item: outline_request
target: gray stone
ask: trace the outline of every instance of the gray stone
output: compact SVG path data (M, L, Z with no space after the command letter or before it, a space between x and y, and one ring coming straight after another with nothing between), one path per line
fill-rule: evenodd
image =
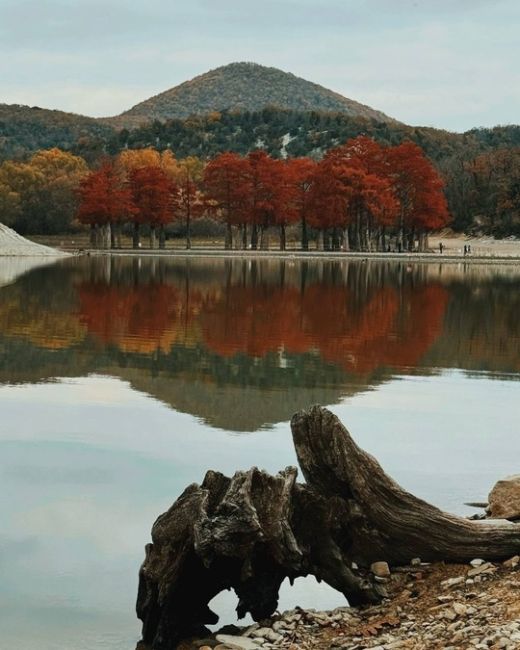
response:
M219 642L228 646L234 650L258 650L258 644L248 637L231 635L222 634L218 634L216 638Z
M480 565L469 570L467 574L468 578L474 578L485 572L493 572L497 569L490 563L485 563Z

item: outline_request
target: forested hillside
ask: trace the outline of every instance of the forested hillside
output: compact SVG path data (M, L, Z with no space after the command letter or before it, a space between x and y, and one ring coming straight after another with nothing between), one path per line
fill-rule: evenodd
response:
M36 107L0 104L0 160L13 159L24 159L38 150L56 147L66 150L76 147L80 147L84 138L90 143L96 142L100 143L110 140L114 133L111 127L93 118L55 110L48 110Z
M269 108L256 112L214 112L210 115L153 122L131 130L123 129L107 144L112 153L125 148L139 148L151 146L161 149L171 148L178 156L197 155L201 157L211 157L223 151L232 151L244 154L256 148L262 148L275 157L294 156L311 156L318 159L329 149L360 135L367 135L384 145L396 145L408 139L421 146L433 161L441 161L456 154L469 159L482 152L496 148L520 146L520 125L501 126L490 129L474 129L462 134L426 127L413 127L398 123L388 123L361 117L353 117L340 113L311 111L307 112Z

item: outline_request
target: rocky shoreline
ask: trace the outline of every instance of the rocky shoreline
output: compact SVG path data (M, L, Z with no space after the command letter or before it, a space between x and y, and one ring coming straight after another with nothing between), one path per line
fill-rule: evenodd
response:
M242 629L228 625L210 638L193 639L179 644L179 650L248 650L282 648L290 650L323 650L327 649L348 650L455 650L461 648L475 650L517 650L520 646L520 557L516 556L500 564L476 559L468 565L426 564L417 559L408 566L392 568L385 577L378 576L378 580L385 583L389 596L381 605L358 607L340 607L332 611L322 612L297 608ZM385 573L384 567L376 567L377 572Z

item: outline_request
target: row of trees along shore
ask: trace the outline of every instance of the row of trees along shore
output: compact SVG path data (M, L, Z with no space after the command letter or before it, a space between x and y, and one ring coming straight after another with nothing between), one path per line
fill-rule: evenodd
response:
M126 150L113 159L106 160L80 182L78 220L91 226L92 246L118 248L121 244L121 226L128 222L132 224L134 249L140 247L140 232L143 225L149 228L151 248L165 247L165 227L173 221L183 221L186 232L186 247L191 249L191 227L194 219L209 215L225 224L225 248L269 249L269 233L277 229L280 250L286 250L286 228L299 223L302 249L309 250L309 228L319 231L318 248L332 250L387 251L393 243L397 250L426 249L428 232L447 226L450 219L440 177L419 146L409 142L393 147L382 147L370 138L361 136L329 151L319 163L309 158L275 159L259 149L244 156L234 153L222 153L206 163L195 157L177 160L169 150L160 153L154 149Z

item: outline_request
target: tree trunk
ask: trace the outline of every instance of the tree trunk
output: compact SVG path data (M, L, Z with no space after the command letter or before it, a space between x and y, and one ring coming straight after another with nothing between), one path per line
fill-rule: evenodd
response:
M331 249L331 240L330 231L328 228L324 228L326 229L323 229L323 250L328 251L332 250Z
M95 248L97 247L96 234L96 224L92 223L90 225L90 244L91 248Z
M361 232L361 218L359 212L358 212L356 220L355 229L355 247L357 251L361 251L362 249Z
M243 223L241 227L242 227L242 248L243 250L247 250L247 223Z
M252 250L256 250L258 246L258 225L254 222L252 226L251 237L251 248Z
M307 224L305 216L302 216L301 225L301 232L302 250L307 251L309 247Z
M110 248L115 250L116 246L116 239L115 224L111 222L108 225L110 233Z
M263 250L268 250L269 248L269 237L268 228L265 226L261 226L260 233L260 249Z
M165 249L165 241L166 237L165 230L165 226L164 224L160 224L159 229L159 248L161 249Z
M137 250L140 246L140 231L139 224L138 222L134 222L133 227L133 248Z
M189 208L188 209L186 221L186 249L189 250L191 249L191 216Z
M399 221L399 226L397 236L397 249L399 253L403 251L405 233L404 220L404 216L401 210Z
M230 222L227 222L226 226L225 245L225 249L228 250L232 249L233 244L233 240L232 229Z
M415 228L411 228L408 234L408 251L410 252L414 252L415 250Z
M286 248L286 228L284 224L280 224L280 250L285 252Z
M116 249L121 249L122 247L121 238L121 234L122 226L120 221L116 221L113 225L113 228L115 236L115 245Z
M150 227L150 249L154 250L156 246L156 228L155 224L151 224Z
M106 223L103 227L104 248L109 249L111 248L111 227L110 223Z
M334 227L332 230L332 250L337 252L340 248L340 233L338 228Z
M349 229L348 226L344 228L343 236L344 246L343 245L345 253L350 251L349 233Z
M364 226L364 251L369 252L371 251L371 231L369 222L368 217L365 217Z

